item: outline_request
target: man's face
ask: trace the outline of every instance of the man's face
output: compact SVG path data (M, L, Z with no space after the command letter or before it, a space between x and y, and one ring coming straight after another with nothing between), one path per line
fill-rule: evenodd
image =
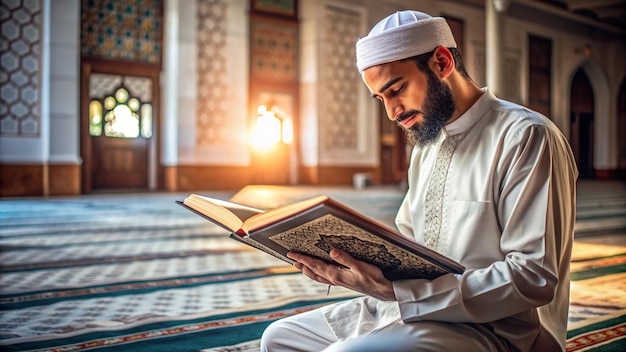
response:
M381 101L384 105L389 118L397 123L405 132L410 143L420 146L424 146L434 142L440 134L447 121L451 118L455 108L454 101L449 86L442 82L429 68L426 73L419 70L415 62L409 61L397 61L368 68L363 73L363 78L373 97Z

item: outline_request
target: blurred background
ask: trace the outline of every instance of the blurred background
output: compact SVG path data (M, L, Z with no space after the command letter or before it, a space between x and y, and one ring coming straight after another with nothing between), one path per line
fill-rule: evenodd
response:
M354 43L382 18L401 9L415 9L448 19L471 76L481 86L488 86L500 97L531 107L549 116L569 139L583 179L624 180L626 167L626 6L623 0L441 0L435 1L377 0L1 0L0 197L71 195L134 191L236 190L248 184L299 185L403 184L407 166L407 146L402 132L389 122L379 105L370 96L355 67Z

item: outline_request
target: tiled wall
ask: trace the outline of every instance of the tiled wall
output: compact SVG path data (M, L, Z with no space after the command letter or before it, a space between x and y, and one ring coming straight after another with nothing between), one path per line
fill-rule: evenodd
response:
M118 59L149 63L161 63L162 5L161 0L122 1L118 0L81 0L81 55L87 57L96 57L110 59Z
M0 20L2 24L0 34L1 69L0 78L0 135L31 136L37 136L40 132L41 116L39 100L41 94L39 73L40 69L42 29L42 1L34 1L16 0L0 2Z
M321 119L328 119L327 123L319 124L323 130L320 133L322 149L334 150L339 149L355 150L359 148L359 135L358 104L361 84L361 79L358 72L355 68L356 56L354 49L357 40L360 36L360 26L362 19L360 13L327 5L324 10L324 32L327 45L324 48L325 53L321 59L322 65L326 70L323 91L324 92L325 110L321 115Z
M0 71L0 194L7 196L25 196L75 194L80 193L80 167L78 99L79 72L78 43L79 0L2 0L0 4L0 52L2 67Z
M228 84L226 67L228 54L226 50L227 44L227 13L228 3L224 0L197 0L197 30L196 34L197 50L197 93L196 144L201 145L218 145L226 143L230 137L226 127L228 123L228 108L225 100L228 88Z

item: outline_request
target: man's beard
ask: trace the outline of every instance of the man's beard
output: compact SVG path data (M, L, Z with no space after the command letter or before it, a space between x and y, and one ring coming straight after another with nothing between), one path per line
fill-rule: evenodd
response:
M455 103L450 88L436 77L433 72L427 71L428 80L427 89L427 95L422 110L422 117L424 122L421 124L416 123L408 129L401 124L401 119L395 120L406 134L408 143L422 147L429 145L436 141L445 125L452 116L455 109ZM417 111L406 112L405 115L409 115Z

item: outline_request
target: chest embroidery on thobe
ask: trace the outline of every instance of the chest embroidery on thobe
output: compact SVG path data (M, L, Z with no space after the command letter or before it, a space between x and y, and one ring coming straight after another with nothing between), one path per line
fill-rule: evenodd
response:
M448 248L448 237L443 230L442 222L445 217L447 209L443 206L444 202L446 181L450 164L456 145L456 136L445 138L440 146L425 198L425 216L424 235L425 245L430 248L440 253L446 253Z

